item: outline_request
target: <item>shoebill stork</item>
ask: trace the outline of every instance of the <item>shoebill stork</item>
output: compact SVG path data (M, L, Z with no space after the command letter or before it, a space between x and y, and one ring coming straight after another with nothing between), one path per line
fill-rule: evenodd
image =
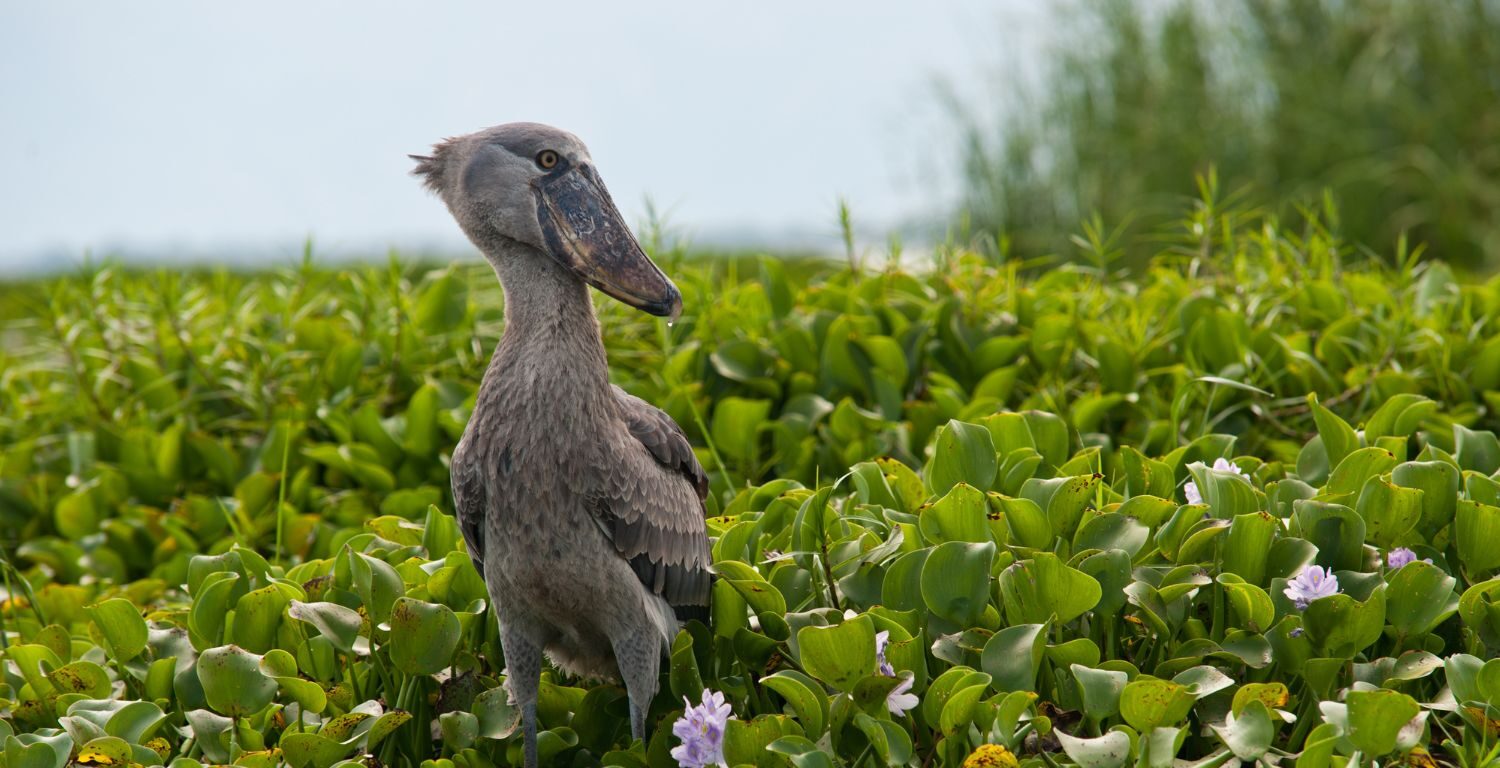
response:
M450 460L456 518L475 565L483 576L499 623L510 694L522 711L526 766L536 766L536 707L543 652L564 671L585 677L622 680L628 691L632 738L644 739L646 711L657 690L660 660L678 629L678 619L706 618L710 591L709 551L704 522L707 479L680 427L666 413L610 384L606 356L588 286L653 315L676 318L683 300L675 286L645 254L617 211L582 141L567 132L535 123L513 123L442 141L429 156L415 156L415 173L442 199L462 229L484 255L503 285L505 327L477 395L472 417Z

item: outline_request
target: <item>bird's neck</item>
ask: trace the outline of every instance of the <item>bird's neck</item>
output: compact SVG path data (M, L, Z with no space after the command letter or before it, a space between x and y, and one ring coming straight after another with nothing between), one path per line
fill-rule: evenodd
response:
M501 281L505 297L505 329L486 377L488 389L504 392L512 405L527 408L596 410L611 397L606 355L586 283L550 258L526 245L511 242L489 259Z

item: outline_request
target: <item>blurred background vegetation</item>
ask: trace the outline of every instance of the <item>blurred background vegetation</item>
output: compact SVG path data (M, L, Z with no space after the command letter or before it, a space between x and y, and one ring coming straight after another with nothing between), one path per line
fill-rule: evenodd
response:
M1386 253L1404 232L1450 264L1487 271L1500 268L1500 2L1397 0L1223 0L1158 4L1113 0L1085 0L1069 15L1040 83L1001 105L954 106L963 126L961 231L994 251L1025 257L1069 253L1081 221L1092 221L1093 238L1108 243L1110 254L1136 264L1161 247L1162 226L1196 190L1195 177L1213 172L1239 203L1293 221L1310 207L1322 209L1325 192L1339 203L1332 225L1346 240Z

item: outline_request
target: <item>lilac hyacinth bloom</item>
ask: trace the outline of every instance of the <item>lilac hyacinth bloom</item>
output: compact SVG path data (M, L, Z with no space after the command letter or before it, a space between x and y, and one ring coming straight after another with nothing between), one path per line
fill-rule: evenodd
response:
M901 682L889 692L886 702L887 709L892 715L899 716L916 707L920 701L918 697L910 692L913 684L913 675L909 673L904 673L901 678Z
M682 768L704 768L724 765L723 745L726 723L732 716L732 709L722 693L704 689L700 705L694 705L684 697L685 712L673 725L672 732L683 743L669 752Z
M1213 470L1226 471L1249 479L1245 472L1237 465L1221 457L1215 460L1212 466ZM1183 491L1188 504L1202 504L1203 500L1195 481L1189 480L1185 485Z
M1306 567L1284 588L1284 593L1294 604L1299 611L1306 609L1310 603L1318 599L1331 596L1339 592L1338 580L1331 571L1315 565Z
M877 666L879 674L889 677L896 677L895 672L893 667L888 660L886 653L889 643L889 631L881 631L876 634L875 640L876 644Z
M1397 547L1387 554L1386 562L1388 570L1394 571L1404 566L1417 560L1416 554L1413 550L1403 547ZM1432 565L1433 561L1429 558L1424 558L1422 561Z

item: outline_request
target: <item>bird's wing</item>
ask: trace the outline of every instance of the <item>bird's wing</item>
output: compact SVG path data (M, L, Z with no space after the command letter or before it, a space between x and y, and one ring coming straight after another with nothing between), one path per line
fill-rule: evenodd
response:
M707 478L682 430L666 413L615 387L620 413L630 433L654 462L625 462L605 480L599 511L602 525L620 555L627 559L643 585L672 605L679 618L706 618L711 584L709 547L704 522L704 504L707 492Z
M484 562L484 543L486 497L482 473L477 465L464 459L464 452L462 448L455 450L450 465L450 474L456 520L474 565L482 579L485 575Z

